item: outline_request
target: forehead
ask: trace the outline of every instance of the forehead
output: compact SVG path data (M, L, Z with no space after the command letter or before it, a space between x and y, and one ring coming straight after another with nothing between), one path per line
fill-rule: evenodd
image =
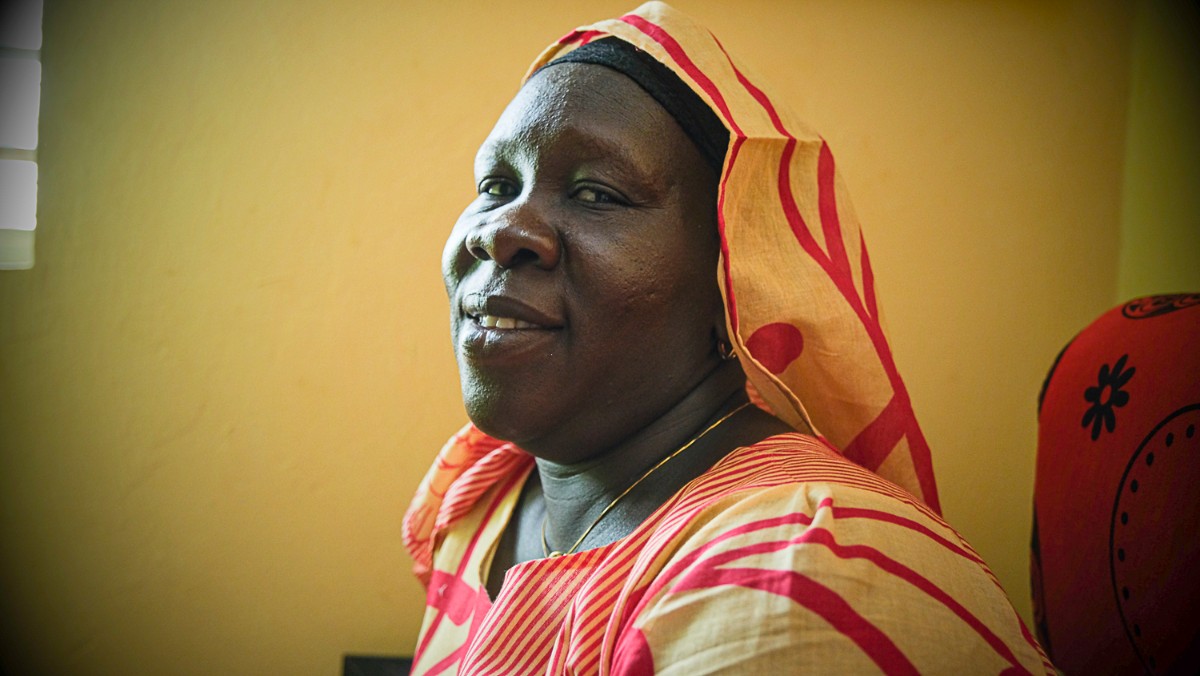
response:
M521 147L538 146L568 137L599 149L670 156L687 151L679 146L691 143L674 120L652 97L626 76L606 67L590 64L566 63L543 69L530 78L505 110L480 150L480 156Z

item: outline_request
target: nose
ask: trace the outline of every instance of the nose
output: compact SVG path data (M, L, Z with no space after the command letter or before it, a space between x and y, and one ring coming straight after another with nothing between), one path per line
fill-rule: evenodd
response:
M511 268L523 265L533 265L541 269L550 270L558 264L561 254L561 246L556 229L550 226L532 205L526 202L511 205L502 212L473 228L466 237L465 246L472 256L481 261L493 261L502 268Z

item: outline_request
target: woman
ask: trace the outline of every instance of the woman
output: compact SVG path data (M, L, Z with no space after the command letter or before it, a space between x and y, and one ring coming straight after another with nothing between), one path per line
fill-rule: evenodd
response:
M734 65L711 34L659 2L577 31L545 51L481 148L475 161L479 194L453 228L443 258L463 394L472 423L446 445L405 517L405 539L428 590L426 617L417 648L416 673L578 673L831 672L1044 671L1050 667L982 561L939 516L929 456L879 323L869 261L828 149L815 134L795 122Z

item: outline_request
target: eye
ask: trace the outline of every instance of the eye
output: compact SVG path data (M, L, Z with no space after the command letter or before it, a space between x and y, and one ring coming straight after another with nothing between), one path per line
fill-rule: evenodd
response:
M624 204L627 202L613 192L601 189L594 186L582 186L577 189L573 195L574 198L583 202L591 204Z
M510 180L501 178L487 178L480 182L477 189L479 194L499 198L507 198L516 196L519 191L517 186Z

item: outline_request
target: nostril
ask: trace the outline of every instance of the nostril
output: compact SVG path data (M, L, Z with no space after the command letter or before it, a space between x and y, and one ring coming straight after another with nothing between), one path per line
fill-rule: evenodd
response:
M469 245L468 248L469 253L478 260L485 261L491 260L491 257L486 249L480 245Z
M539 255L533 250L525 248L521 248L512 255L507 267L513 267L527 263L537 263L540 259Z

